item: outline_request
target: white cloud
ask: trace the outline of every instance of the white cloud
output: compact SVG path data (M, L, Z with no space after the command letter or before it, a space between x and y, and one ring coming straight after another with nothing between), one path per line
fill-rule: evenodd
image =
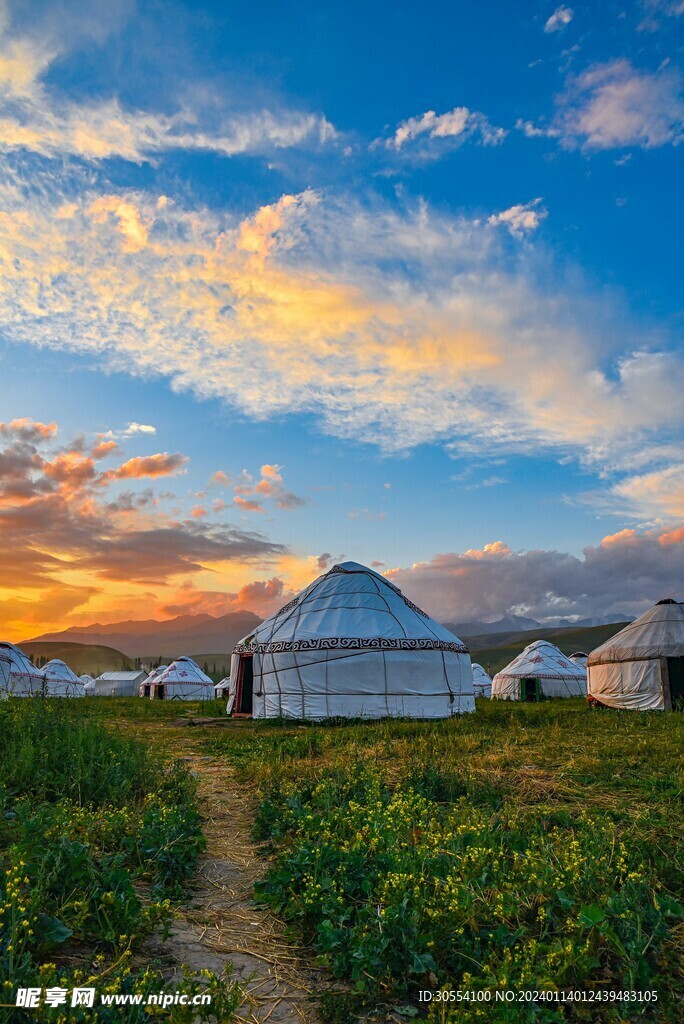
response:
M400 123L392 136L384 141L386 147L397 151L418 139L448 140L461 142L476 135L484 145L495 145L503 141L506 134L504 129L492 126L485 114L471 111L466 107L457 107L450 111L439 115L434 111L430 110L421 115L412 117Z
M572 8L560 5L546 21L544 28L544 33L553 33L563 29L572 21L574 12Z
M336 137L336 131L323 115L300 111L257 109L244 113L228 112L218 123L214 114L187 107L172 114L125 108L117 97L77 102L53 94L43 80L52 62L68 46L68 41L44 30L41 34L19 36L12 34L6 17L0 23L0 150L29 150L48 158L72 156L95 162L115 157L136 163L153 161L164 152L176 149L210 151L229 156L245 153L259 153L301 145L323 145Z
M547 211L539 205L543 200L539 197L525 204L517 204L504 211L489 217L487 223L492 226L503 225L516 237L521 237L525 234L536 230L541 222L547 215Z
M542 133L559 138L567 147L580 146L588 150L633 146L649 149L680 142L684 136L684 104L681 75L676 69L666 66L654 73L637 70L628 60L619 59L590 69L568 82L558 102L557 111L551 126ZM524 123L525 134L537 134L539 130L529 131Z
M111 207L125 201L146 227L146 241L132 250L117 218L92 216L101 194L68 195L34 172L26 189L16 177L0 185L0 328L13 342L80 351L112 370L168 378L174 389L225 400L253 419L299 413L316 414L326 432L377 444L387 451L442 441L454 455L545 449L586 458L593 469L627 462L655 432L676 444L683 424L684 363L676 353L630 350L629 328L576 286L555 278L547 257L530 246L509 246L487 224L435 213L425 204L402 208L306 193L286 197L241 219L203 209L187 210L178 201L159 208L156 195L118 193ZM542 265L546 284L539 283L536 267Z

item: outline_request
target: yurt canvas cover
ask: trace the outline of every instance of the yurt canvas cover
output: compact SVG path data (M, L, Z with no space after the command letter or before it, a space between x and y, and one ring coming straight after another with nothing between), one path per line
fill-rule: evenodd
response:
M43 678L40 672L19 648L9 642L0 642L0 653L7 657L11 665L7 687L7 692L14 696L24 697L42 693Z
M660 602L591 653L588 660L588 695L606 706L638 710L669 710L674 702L684 700L684 605L668 599Z
M208 700L214 698L214 683L199 667L191 658L183 656L176 660L163 672L157 677L152 685L151 696L164 699L199 700Z
M472 663L472 669L474 693L475 697L491 697L492 689L492 679L482 666L477 663Z
M11 663L10 659L4 654L0 652L0 694L8 694L10 685Z
M574 663L586 671L586 666L588 657L587 653L578 651L573 653L574 654L569 655L569 659Z
M544 640L531 643L507 666L494 676L492 684L492 698L533 701L545 697L567 697L586 696L586 673L561 652L554 644Z
M461 641L402 595L401 591L385 578L355 561L333 566L235 647L232 657L228 709L240 713L251 713L256 717L287 717L318 720L334 716L375 718L390 716L440 718L475 709L469 653Z
M85 695L84 683L61 659L52 659L41 669L44 681L44 692L49 696L81 697Z

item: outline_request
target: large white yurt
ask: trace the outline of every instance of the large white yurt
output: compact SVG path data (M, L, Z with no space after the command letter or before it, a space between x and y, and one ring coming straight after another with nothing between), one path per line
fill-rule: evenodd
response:
M684 700L684 604L665 598L590 654L588 660L588 695L591 700L611 707L638 710L667 710Z
M140 685L147 677L147 673L143 670L131 670L127 671L106 671L96 678L95 683L94 696L106 696L129 697L138 695Z
M0 651L10 662L9 678L7 684L7 691L11 696L25 697L42 693L43 678L41 673L18 647L8 642L0 642Z
M541 640L530 644L507 666L494 676L492 683L492 699L500 699L529 701L537 701L545 697L568 697L587 696L586 671L575 664L554 645L548 641Z
M440 718L475 710L469 653L461 641L410 601L389 580L361 564L349 561L332 567L236 646L231 662L228 712L264 717L287 717L318 720L336 716L374 718L393 716Z
M48 696L81 697L85 696L84 683L61 659L52 659L41 670L44 681L43 693Z
M473 663L472 668L474 697L490 698L492 694L492 679L482 666L477 663Z
M154 699L179 700L208 700L214 698L214 683L199 667L191 658L183 656L176 660L157 677L151 686L150 697Z
M147 698L154 696L153 691L154 682L163 674L169 666L167 665L160 665L153 669L147 677L140 681L138 695Z

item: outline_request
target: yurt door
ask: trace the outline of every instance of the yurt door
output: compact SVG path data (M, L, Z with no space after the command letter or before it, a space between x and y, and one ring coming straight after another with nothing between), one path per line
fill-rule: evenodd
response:
M684 656L677 658L667 658L667 665L669 681L671 707L680 707L684 701Z
M538 679L530 677L521 679L521 699L525 702L534 702L538 700Z
M235 713L245 715L251 715L253 708L253 655L249 654L243 654L240 658L236 691Z

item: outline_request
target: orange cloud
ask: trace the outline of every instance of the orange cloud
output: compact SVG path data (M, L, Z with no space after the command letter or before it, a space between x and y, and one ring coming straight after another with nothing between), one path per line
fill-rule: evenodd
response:
M57 423L46 424L25 417L14 419L8 424L0 422L0 433L6 436L11 435L23 441L35 443L51 439L57 434Z
M68 452L58 456L53 461L44 463L43 472L47 478L62 483L67 484L71 487L78 487L95 479L97 473L94 461L90 456L84 456L79 452Z
M139 456L132 458L113 471L112 476L121 479L133 479L152 478L173 475L180 471L188 461L187 457L179 453L168 453L164 452L148 456Z
M92 454L95 459L100 459L105 457L119 448L119 446L116 441L110 440L106 441L100 441L92 450Z

